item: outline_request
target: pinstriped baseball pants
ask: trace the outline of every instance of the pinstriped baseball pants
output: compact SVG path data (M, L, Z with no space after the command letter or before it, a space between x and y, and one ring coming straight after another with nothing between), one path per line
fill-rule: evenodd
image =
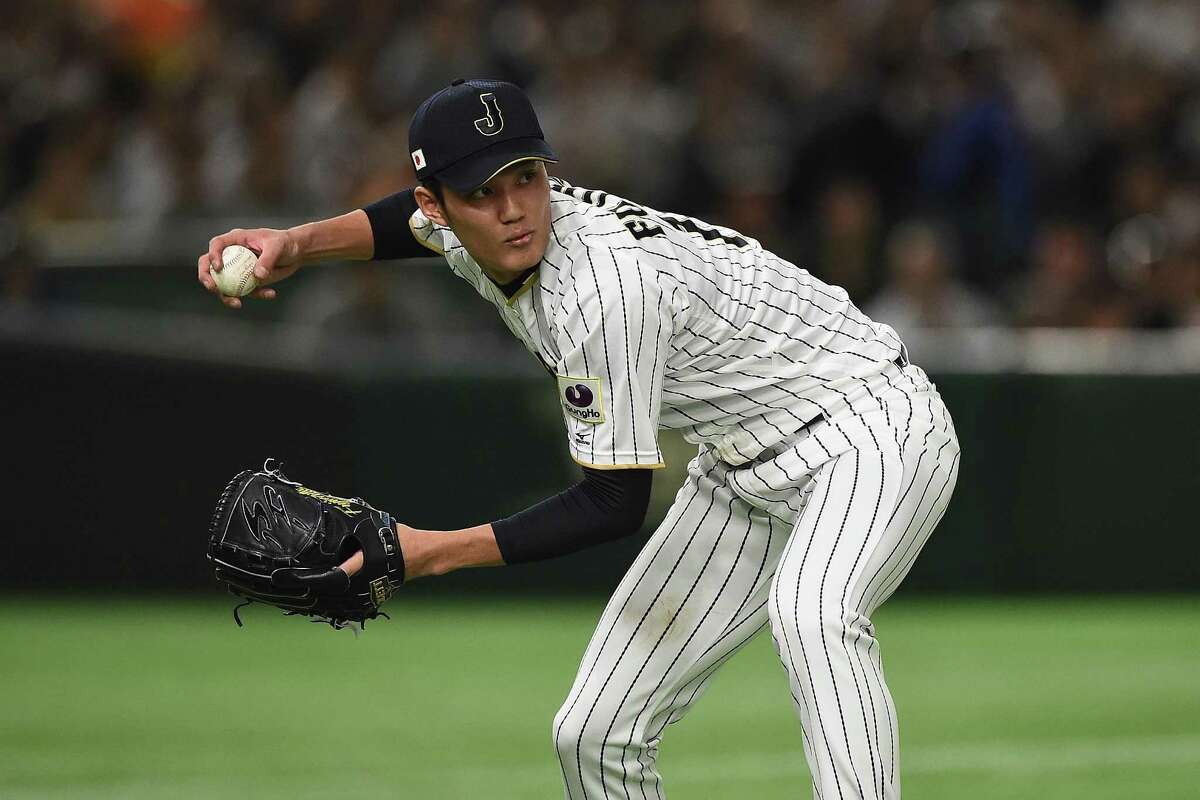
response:
M811 427L737 468L718 460L711 447L702 446L673 505L610 599L583 657L574 685L554 720L553 734L568 798L664 798L665 792L656 764L657 748L666 726L684 717L721 665L768 623L788 676L816 798L900 798L896 710L886 684L871 614L895 591L944 512L957 476L959 447L950 418L934 386L917 366L890 370L867 387L868 401Z

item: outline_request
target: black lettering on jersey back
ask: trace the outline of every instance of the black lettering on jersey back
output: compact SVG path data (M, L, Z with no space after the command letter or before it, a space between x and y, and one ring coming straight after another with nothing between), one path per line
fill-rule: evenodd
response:
M649 217L647 210L633 203L622 200L614 211L615 215L623 220L623 224L636 239L640 239L663 234L662 228L649 222L641 217Z
M663 228L643 218L652 217L648 210L630 201L618 198L619 201L613 212L636 239L642 239L663 234ZM736 235L727 235L718 230L699 223L691 218L662 214L660 219L680 231L699 236L707 241L724 243L734 247L741 248L749 245L748 240ZM585 189L568 185L559 179L555 178L550 180L555 189L592 205L604 207L610 195L602 191Z
M653 225L642 219L631 219L624 222L625 226L636 240L654 236L662 235L663 230L660 226Z
M636 239L640 239L663 234L662 228L640 218L650 216L647 210L631 202L622 200L614 210L614 215L623 220L623 224ZM596 204L593 198L589 196L581 199Z
M735 247L743 247L748 246L749 242L739 236L728 236L715 229L698 225L694 220L685 217L681 218L663 215L663 219L669 224L679 230L689 233L699 235L707 241L720 241Z

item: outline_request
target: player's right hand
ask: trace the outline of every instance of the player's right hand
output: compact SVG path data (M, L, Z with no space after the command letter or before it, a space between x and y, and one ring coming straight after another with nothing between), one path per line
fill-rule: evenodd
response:
M210 239L208 250L198 258L198 281L209 291L215 295L229 308L241 308L241 299L221 294L210 273L221 269L223 249L231 245L242 245L253 251L259 257L254 271L259 287L248 296L269 301L277 296L276 290L268 286L292 275L301 266L302 260L298 245L286 230L260 228L256 229L235 229Z

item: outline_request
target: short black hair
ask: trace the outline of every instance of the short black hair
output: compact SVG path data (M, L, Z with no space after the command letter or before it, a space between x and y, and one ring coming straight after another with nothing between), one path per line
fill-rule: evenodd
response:
M420 185L424 187L434 195L440 205L444 207L444 190L442 182L435 177L431 176L419 181Z

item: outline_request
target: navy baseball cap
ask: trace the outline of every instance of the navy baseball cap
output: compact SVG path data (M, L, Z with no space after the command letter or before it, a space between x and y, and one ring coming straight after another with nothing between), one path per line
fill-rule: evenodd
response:
M425 100L414 114L409 131L410 153L418 179L435 178L459 192L468 192L482 185L511 164L530 159L555 163L558 159L547 143L531 103L523 90L513 84L499 81L459 79Z

